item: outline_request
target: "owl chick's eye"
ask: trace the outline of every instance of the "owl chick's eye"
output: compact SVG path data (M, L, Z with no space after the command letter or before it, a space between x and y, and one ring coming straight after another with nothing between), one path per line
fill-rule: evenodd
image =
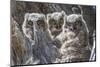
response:
M37 22L37 25L40 25L41 21L39 19Z
M43 20L38 20L37 23L37 25L41 26L40 25L42 26L45 25L45 21Z
M41 19L36 22L39 29L44 30L46 30L47 26L46 28L47 25L44 19Z
M31 21L27 21L26 24L26 28L31 28L33 26L33 22Z
M28 25L33 25L33 22L32 21L28 21Z
M82 23L80 22L78 22L74 25L78 28L82 27Z

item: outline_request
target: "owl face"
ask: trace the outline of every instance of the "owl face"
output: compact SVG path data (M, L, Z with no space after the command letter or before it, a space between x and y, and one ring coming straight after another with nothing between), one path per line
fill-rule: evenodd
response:
M81 16L79 15L73 14L68 16L67 17L67 18L65 22L64 28L67 29L71 30L69 31L77 32L81 30L83 26L82 23L83 25L82 19L81 21Z
M34 40L34 31L43 31L47 29L47 25L45 15L44 14L36 13L26 13L24 18L24 22L22 26L23 30L23 31L26 36L27 37L31 40Z
M34 13L31 14L29 19L32 20L35 26L35 29L42 30L46 30L47 24L46 23L46 19L44 14Z
M55 37L59 34L61 33L63 24L64 24L64 13L62 12L58 12L60 13L53 13L48 15L48 20L47 18L48 22L48 25L50 26L48 26L52 36Z

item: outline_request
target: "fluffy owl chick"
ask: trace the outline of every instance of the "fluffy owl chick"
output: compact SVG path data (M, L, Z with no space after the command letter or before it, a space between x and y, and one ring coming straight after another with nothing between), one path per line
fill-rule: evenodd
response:
M50 35L51 33L52 38L54 38L62 32L62 28L64 21L65 12L63 11L59 12L55 12L50 14L47 14L47 21L49 29Z
M34 35L35 39L35 45L33 45L33 55L37 56L35 57L40 61L36 64L43 64L52 63L56 60L54 59L58 56L57 53L58 55L56 47L54 46L51 40L51 38L48 31L48 28L45 15L40 13L32 13L31 15L30 13L29 20L30 18L32 22L33 20L34 25L33 23L34 27L34 31L35 37Z
M89 54L88 56L89 53L88 54L86 53L90 51L89 50L88 48L87 50L88 43L89 45L88 34L88 29L85 21L84 20L82 15L80 14L71 14L67 16L65 20L65 23L63 27L63 33L59 35L64 35L65 33L66 37L65 39L66 39L64 43L62 44L61 49L61 53L62 53L64 58L66 58L65 62L71 62L84 61L88 61Z

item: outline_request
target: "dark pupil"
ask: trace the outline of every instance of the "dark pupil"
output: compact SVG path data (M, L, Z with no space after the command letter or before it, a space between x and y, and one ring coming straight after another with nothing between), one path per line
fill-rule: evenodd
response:
M44 21L45 20L38 20L37 23L37 25L41 26L45 24Z
M75 26L78 28L83 25L80 23L82 22L77 21L79 22L76 22Z
M76 25L82 26L82 24L81 20L77 20L76 23Z
M29 20L28 25L33 25L33 23L34 22L30 21Z

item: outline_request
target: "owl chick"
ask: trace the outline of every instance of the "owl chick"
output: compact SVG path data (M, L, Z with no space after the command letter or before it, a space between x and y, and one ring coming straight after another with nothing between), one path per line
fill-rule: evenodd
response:
M54 38L59 34L62 32L62 28L64 21L65 12L63 11L59 12L55 12L51 14L48 14L47 17L47 21L49 29L50 35L51 33L52 38Z
M66 18L65 21L63 28L63 33L62 33L57 37L61 40L62 40L63 43L61 47L61 52L63 55L62 59L63 57L63 59L66 58L65 62L71 62L84 61L88 61L88 58L89 56L87 52L89 52L89 49L87 47L89 43L88 36L89 33L87 32L89 32L85 21L83 18L83 15L81 14L71 14L65 17ZM64 38L61 38L62 35L64 35Z

